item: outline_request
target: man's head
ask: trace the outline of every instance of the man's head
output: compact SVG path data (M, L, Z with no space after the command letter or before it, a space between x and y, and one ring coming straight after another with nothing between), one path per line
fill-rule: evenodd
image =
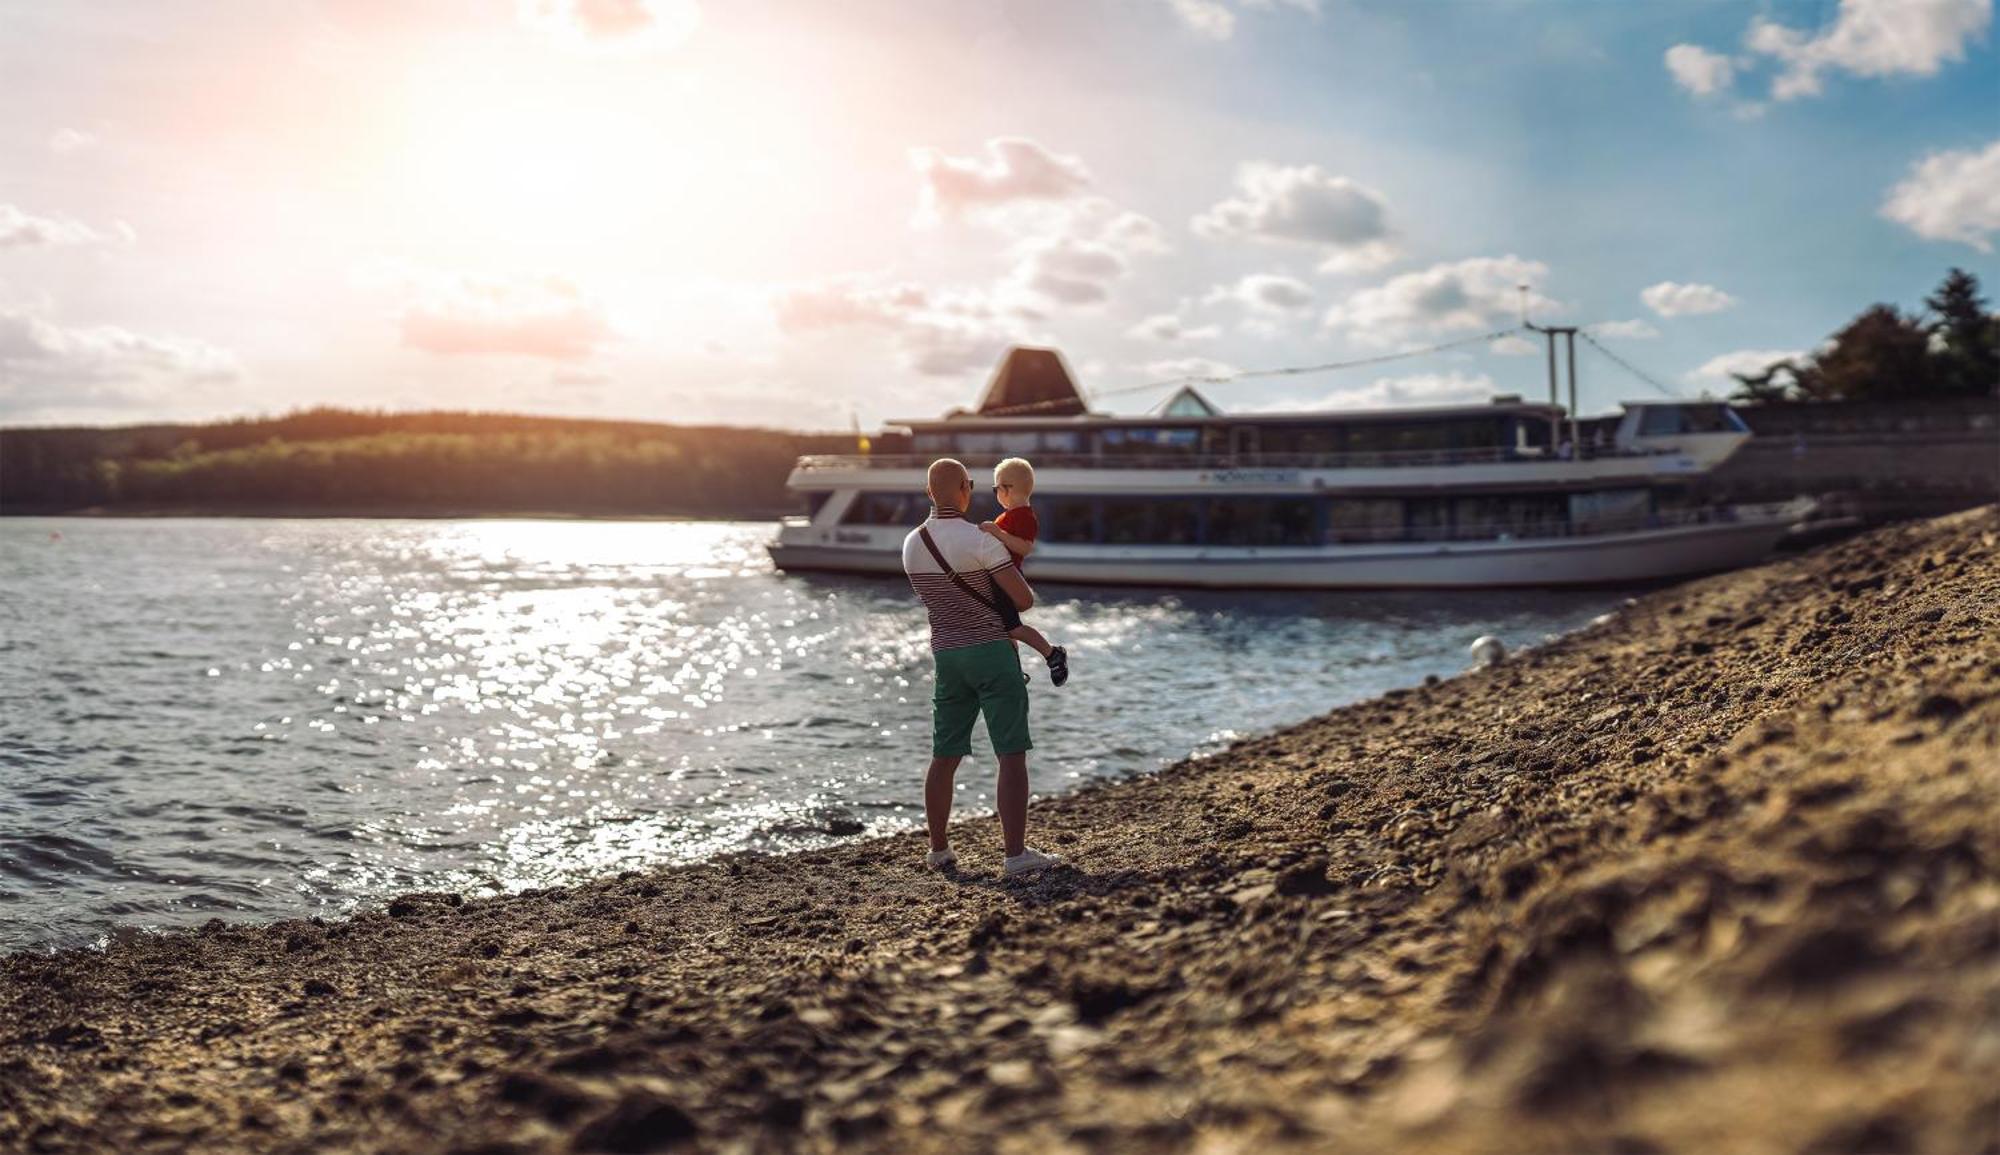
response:
M973 494L973 486L969 473L964 465L955 459L945 458L933 462L927 471L926 490L935 506L942 510L948 509L963 513L969 508Z
M996 497L1002 506L1009 509L1028 504L1034 490L1035 478L1033 467L1027 460L1017 457L1004 459L994 469L994 486Z

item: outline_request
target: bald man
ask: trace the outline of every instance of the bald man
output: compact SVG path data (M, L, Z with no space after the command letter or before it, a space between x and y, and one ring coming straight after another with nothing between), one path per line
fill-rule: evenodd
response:
M970 751L973 722L982 716L998 762L997 800L1005 854L1004 873L1012 878L1056 866L1061 859L1024 845L1028 792L1027 752L1031 747L1026 682L996 600L1005 597L1020 612L1031 608L1034 594L1000 542L964 517L975 491L969 472L959 461L946 458L930 465L925 485L933 507L930 517L904 540L903 567L928 614L935 667L933 702L933 750L925 781L925 806L930 842L927 865L940 870L956 865L947 834L956 768Z

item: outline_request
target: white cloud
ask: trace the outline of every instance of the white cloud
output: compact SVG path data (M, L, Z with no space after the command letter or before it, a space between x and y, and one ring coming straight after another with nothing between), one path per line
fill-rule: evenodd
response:
M66 327L30 310L0 306L0 408L16 419L29 419L52 413L72 413L137 404L153 405L184 399L187 392L237 382L245 375L235 354L191 337L145 335L115 326Z
M1124 256L1107 244L1064 236L1030 240L1019 246L1021 258L1013 274L1013 283L1021 289L1055 303L1074 306L1100 305L1110 299L1112 283L1126 274L1128 264Z
M938 293L912 283L885 283L871 278L845 277L784 291L773 304L779 329L794 336L835 329L864 328L889 333L902 364L920 375L951 377L992 368L1005 348L1022 340L1020 312L998 307L989 295L976 292Z
M1782 101L1821 93L1823 73L1832 70L1868 77L1935 75L1945 63L1963 60L1968 42L1984 35L1992 19L1992 0L1842 0L1834 24L1813 34L1760 18L1752 23L1745 44L1753 52L1775 58L1784 67L1772 84L1772 97Z
M626 51L671 49L685 42L701 27L701 6L693 0L519 0L518 11L522 24L549 33L578 46Z
M617 336L601 303L589 297L573 280L557 275L518 278L443 272L392 261L376 261L357 267L353 279L360 288L389 288L398 298L400 336L404 346L438 354L509 354L574 361L591 355Z
M1604 322L1588 326L1589 331L1598 335L1615 338L1634 339L1654 339L1660 337L1660 331L1649 323L1641 319L1629 319Z
M1233 302L1253 312L1271 315L1291 314L1310 309L1316 295L1309 284L1296 278L1277 274L1249 274L1232 285L1216 285L1204 298L1204 304Z
M1383 265L1394 257L1385 201L1379 193L1342 176L1334 176L1314 165L1294 166L1248 164L1237 173L1237 193L1191 219L1192 228L1198 235L1219 240L1244 238L1262 242L1310 246L1327 254L1326 271L1361 271Z
M1662 317L1708 314L1729 309L1737 303L1733 297L1713 285L1664 281L1642 290L1640 296L1643 303Z
M1229 40L1235 32L1236 13L1221 0L1165 0L1166 4L1189 31L1200 37L1218 42ZM1269 11L1281 7L1316 16L1320 13L1321 0L1237 0L1242 8L1258 11Z
M1057 201L1081 195L1091 184L1091 178L1081 159L1052 152L1037 142L1026 138L997 138L986 141L984 157L953 157L931 148L912 149L911 159L922 179L919 221L928 222L957 216L970 210L1024 201Z
M1209 358L1188 357L1153 360L1134 367L1149 380L1165 383L1186 380L1204 380L1229 377L1241 372L1236 366Z
M1185 27L1198 36L1217 41L1228 40L1234 35L1235 15L1226 5L1216 0L1167 0L1168 4Z
M111 243L117 241L129 242L135 238L132 229L121 221L109 232L104 232L69 217L46 217L31 215L11 204L0 204L0 250L11 248L32 248Z
M1219 337L1221 330L1217 325L1190 326L1183 317L1176 313L1163 313L1150 316L1140 321L1127 331L1128 337L1166 342L1207 340Z
M1665 66L1679 86L1697 96L1706 97L1728 90L1734 82L1734 66L1730 58L1693 44L1676 44L1667 50L1664 57Z
M1517 316L1521 303L1519 285L1539 283L1549 275L1546 264L1510 255L1464 259L1397 276L1381 285L1356 292L1326 312L1324 323L1328 329L1343 331L1359 342L1388 345L1414 338L1495 327ZM1561 311L1561 303L1531 291L1527 297L1527 306L1539 312Z
M1738 350L1716 356L1684 375L1684 380L1694 384L1730 382L1734 373L1754 374L1762 371L1776 361L1801 358L1804 354L1797 350Z
M1488 347L1489 352L1503 356L1526 356L1540 354L1545 348L1518 335L1510 334L1492 341Z
M1935 153L1914 165L1908 176L1891 190L1880 210L1884 217L1906 226L1922 238L1962 242L1982 253L1992 253L1992 234L2000 231L2000 139L1980 151L1950 151Z
M1158 223L1137 212L1118 209L1109 202L1095 198L1080 207L1073 219L1072 228L1087 229L1099 212L1094 206L1103 206L1102 213L1105 218L1095 231L1098 240L1129 253L1164 254L1171 250Z
M99 139L94 135L83 131L67 128L62 128L52 133L48 141L48 147L56 153L63 154L80 151L95 146Z
M1428 373L1378 378L1366 385L1339 388L1301 406L1294 403L1282 402L1260 408L1282 410L1358 410L1485 403L1499 390L1491 377L1485 374L1470 375L1455 370L1445 373Z

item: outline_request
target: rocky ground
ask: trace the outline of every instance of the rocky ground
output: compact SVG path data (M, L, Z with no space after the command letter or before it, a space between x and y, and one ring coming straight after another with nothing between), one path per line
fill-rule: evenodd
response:
M2000 515L1991 509L1890 529L1781 564L1657 592L1601 624L1493 669L1364 703L1164 773L1037 804L1034 828L1076 864L1030 885L1001 883L991 820L957 830L963 873L927 874L913 837L617 877L588 887L485 900L414 894L347 922L299 921L121 942L103 954L16 955L0 963L0 1151L79 1152L182 1150L473 1152L847 1149L906 1151L1963 1152L2000 1151Z

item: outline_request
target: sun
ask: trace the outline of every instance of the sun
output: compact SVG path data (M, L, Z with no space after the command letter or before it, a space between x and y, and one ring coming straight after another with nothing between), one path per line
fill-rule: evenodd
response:
M511 84L482 89L462 88L413 111L400 177L404 205L427 235L462 238L523 255L598 248L668 215L684 179L676 160L681 150L659 147L661 117L605 96L559 84Z

